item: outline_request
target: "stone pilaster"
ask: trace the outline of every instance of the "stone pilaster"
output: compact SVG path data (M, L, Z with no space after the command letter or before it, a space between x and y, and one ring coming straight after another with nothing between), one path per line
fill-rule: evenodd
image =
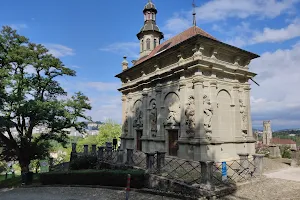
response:
M234 109L233 107L234 113L233 117L234 116L233 120L234 124L234 134L233 136L235 140L242 140L242 119L241 119L242 117L240 112L239 91L240 86L237 84L233 86L233 99Z
M127 100L126 95L123 94L121 99L122 101L122 124L124 124L126 117L126 98Z
M195 107L195 116L196 126L195 135L195 139L206 140L204 127L204 123L203 104L203 82L202 73L200 72L196 72L193 78L194 89Z
M155 87L156 96L156 100L157 116L157 136L155 137L159 138L163 138L163 126L162 111L162 107L161 109L162 103L162 96L161 98L162 93L161 84L157 84L156 89Z
M181 108L180 117L180 136L179 141L182 141L187 139L186 128L186 121L185 110L186 104L185 106L187 95L186 88L186 84L185 77L181 75L179 84L180 90L180 110Z
M128 96L127 101L127 109L128 125L128 137L133 137L133 118L134 118L132 110L133 109L132 106L133 106L132 97L130 96Z
M246 103L247 109L246 108L247 113L248 119L247 118L248 126L247 137L250 139L254 139L253 136L252 124L251 111L250 93L250 91L251 89L249 84L246 84L248 85L244 88L245 92Z
M150 133L148 123L148 111L147 107L148 109L147 101L148 103L147 99L148 95L147 91L143 90L142 94L143 96L142 100L142 104L143 120L143 134L142 138L146 138L148 137Z
M213 111L212 122L212 140L216 141L219 140L220 136L218 134L218 129L217 131L218 123L218 117L217 110L218 112L217 103L217 82L216 80L212 80L210 83L210 98L212 106ZM215 78L214 76L213 78Z

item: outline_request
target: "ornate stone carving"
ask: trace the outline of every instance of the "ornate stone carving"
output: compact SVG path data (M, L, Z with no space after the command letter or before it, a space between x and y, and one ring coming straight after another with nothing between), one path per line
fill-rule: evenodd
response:
M203 55L204 47L202 45L198 44L196 44L194 49L191 50L195 53L193 55L194 57L201 56Z
M242 99L239 100L240 105L240 109L241 117L242 120L240 121L242 122L241 127L243 132L246 133L247 133L248 128L247 127L248 123L248 119L246 110L246 106L244 104Z
M137 128L138 129L142 128L143 126L143 113L142 111L138 106L135 111L135 118L133 123L133 127Z
M186 117L186 132L189 137L194 137L195 133L196 122L195 121L195 100L193 96L190 96L186 105L185 115Z
M217 59L218 54L218 50L217 49L213 49L212 52L211 58L216 59Z
M209 98L207 95L204 95L203 99L204 109L204 126L206 133L207 139L211 140L211 134L212 130L211 126L213 113L213 109Z
M167 105L167 115L166 119L164 123L164 125L173 126L178 126L180 122L179 117L179 111L180 109L179 100L178 96L175 93L171 93L167 95L167 97L165 101L165 105Z
M150 122L150 129L153 137L156 137L157 131L157 113L156 102L154 101L152 101L150 105L151 107L149 118Z

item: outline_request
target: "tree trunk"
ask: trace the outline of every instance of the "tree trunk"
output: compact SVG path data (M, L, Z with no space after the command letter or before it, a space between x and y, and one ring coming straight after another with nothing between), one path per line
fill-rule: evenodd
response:
M29 172L29 165L30 161L24 160L19 160L19 162L21 169L21 173L25 173Z

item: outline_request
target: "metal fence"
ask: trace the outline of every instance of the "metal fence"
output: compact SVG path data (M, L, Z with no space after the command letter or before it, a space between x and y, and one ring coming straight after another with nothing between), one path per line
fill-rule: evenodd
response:
M155 174L164 177L177 180L188 184L192 184L196 183L200 184L201 180L201 167L200 162L189 160L181 159L176 157L172 157L166 156L165 161L161 163L161 167L157 167L157 165L155 166L155 170L152 172Z
M176 157L166 156L165 152L147 153L139 151L134 151L133 149L121 150L113 150L112 148L98 147L97 153L94 146L92 153L91 154L97 155L98 161L113 164L135 166L133 167L144 169L149 173L188 184L189 185L207 183L215 185L233 183L245 181L260 176L262 173L262 163L263 155L257 155L249 156L249 154L239 154L240 158L241 159L224 162L200 161L187 160ZM85 147L84 153L77 153L77 155L88 155L87 147Z

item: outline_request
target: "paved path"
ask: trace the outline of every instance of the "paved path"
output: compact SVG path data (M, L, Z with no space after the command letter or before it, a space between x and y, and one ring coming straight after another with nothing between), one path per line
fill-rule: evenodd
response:
M265 174L266 177L271 178L275 178L294 181L300 182L300 168L287 168L276 172L266 173Z
M7 200L125 200L125 191L111 190L107 189L95 188L81 188L75 187L77 188L63 187L43 187L39 188L29 188L7 189L0 189L0 199ZM174 199L150 194L146 194L138 193L131 191L129 200L176 200Z
M228 200L253 200L251 199L260 200L300 200L300 168L295 168L289 167L273 172L268 172L264 174L265 177L260 181L255 182L243 185L244 186L239 187L236 193L223 198L221 199Z

